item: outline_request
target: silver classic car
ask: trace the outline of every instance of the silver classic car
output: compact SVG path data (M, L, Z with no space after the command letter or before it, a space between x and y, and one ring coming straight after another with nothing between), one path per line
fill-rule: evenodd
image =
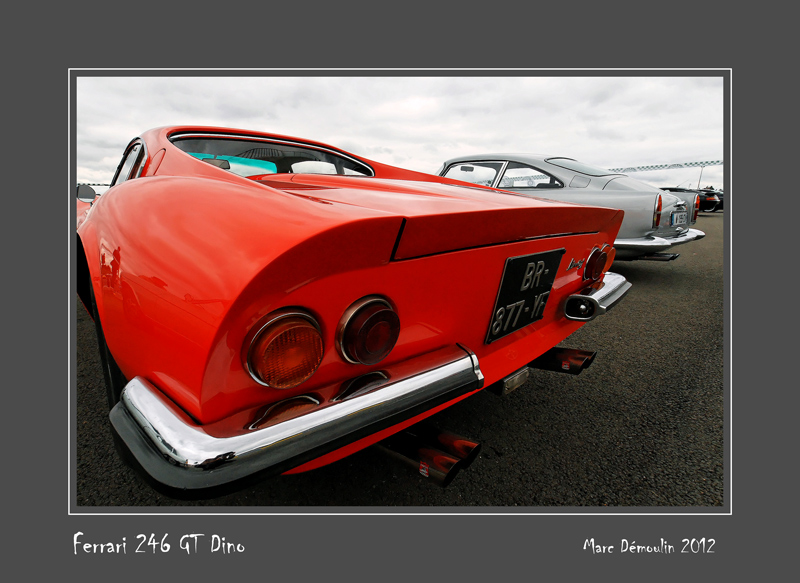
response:
M675 246L702 238L706 233L690 227L696 222L699 206L699 199L696 193L669 193L618 173L584 164L571 158L525 154L481 154L454 158L446 161L438 171L438 175L475 184L497 188L534 197L622 209L625 215L615 244L617 260L642 259L668 261L676 258L680 255L670 251Z

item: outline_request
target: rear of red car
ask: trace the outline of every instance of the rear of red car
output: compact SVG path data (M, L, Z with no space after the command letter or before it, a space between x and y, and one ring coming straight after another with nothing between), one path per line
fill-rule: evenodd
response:
M244 179L167 148L160 170L105 193L82 228L84 243L94 238L115 251L114 277L93 276L99 315L110 351L128 382L110 416L115 433L131 461L160 487L179 496L204 496L269 475L310 470L375 444L486 387L506 393L523 383L534 367L577 372L592 360L587 354L552 349L583 324L611 308L631 287L622 277L607 271L614 259L613 242L622 221L622 211L544 201L477 188L404 180L280 173ZM130 224L140 211L149 221L153 239L143 244L140 229ZM200 170L205 177L177 178L181 164Z

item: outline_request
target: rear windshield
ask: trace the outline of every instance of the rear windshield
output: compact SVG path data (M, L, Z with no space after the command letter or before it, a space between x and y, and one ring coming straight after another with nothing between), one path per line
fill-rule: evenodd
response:
M303 173L372 176L373 172L366 164L335 152L295 142L193 135L183 137L179 135L171 138L173 144L181 150L197 158L239 175L247 177L279 173Z
M551 164L590 176L604 176L618 174L609 170L584 164L575 160L567 158L548 158L546 161Z

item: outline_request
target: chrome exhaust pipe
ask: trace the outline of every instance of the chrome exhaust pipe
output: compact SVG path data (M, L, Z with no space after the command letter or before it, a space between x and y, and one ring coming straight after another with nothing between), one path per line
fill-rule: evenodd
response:
M580 293L570 295L563 304L564 315L567 319L586 322L591 321L596 317L605 313L616 305L626 294L632 286L623 276L611 272L607 272L598 287L591 286L585 289Z
M427 423L423 422L410 427L405 430L405 432L416 436L422 442L427 443L434 447L443 451L448 454L461 460L463 469L469 467L478 456L481 448L481 444L474 441L449 431L439 429Z
M527 365L532 368L576 375L591 365L597 353L588 351L574 349L554 347L549 350Z
M449 485L464 465L461 460L444 452L423 444L414 436L401 432L376 444L377 448L417 470L421 475L442 487Z
M414 468L421 475L442 487L448 486L459 472L470 465L479 456L480 444L451 432L440 430L428 424L419 424L408 428L376 444L378 449Z
M639 260L660 261L671 261L677 259L681 254L657 253L653 253L651 254L643 255L635 258Z

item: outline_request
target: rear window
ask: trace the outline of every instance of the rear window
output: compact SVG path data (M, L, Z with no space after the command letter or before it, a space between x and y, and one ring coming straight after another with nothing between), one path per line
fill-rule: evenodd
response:
M605 176L619 174L609 170L585 164L569 158L548 158L546 162L563 168L591 176Z
M248 137L236 138L213 136L201 136L195 135L172 136L171 141L179 149L197 158L234 173L245 177L279 173L301 173L373 176L373 172L369 166L355 159L333 151L295 142L261 139Z

